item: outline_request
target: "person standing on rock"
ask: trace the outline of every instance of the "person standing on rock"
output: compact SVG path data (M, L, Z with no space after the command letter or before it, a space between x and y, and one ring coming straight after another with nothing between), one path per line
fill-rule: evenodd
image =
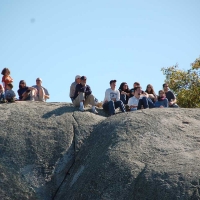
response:
M95 107L95 98L92 93L90 86L86 84L87 79L86 76L82 76L80 79L80 84L77 84L75 90L75 92L73 98L73 104L76 108L77 107L79 106L79 110L81 111L85 111L85 106L89 105L88 104L92 105L92 112L96 114L98 113Z
M103 104L103 108L105 111L109 111L109 114L110 116L115 114L115 109L120 108L122 112L126 112L125 109L123 102L120 99L120 94L119 90L116 90L116 80L111 80L110 83L110 88L107 89L105 93L105 96Z
M73 98L75 93L76 85L79 84L80 84L81 80L80 78L82 77L80 75L76 75L75 77L75 81L71 84L70 89L70 91L69 98L70 96L72 103L74 99Z
M167 83L164 83L163 85L163 89L165 93L167 100L168 98L169 107L174 108L178 108L179 107L176 103L176 98L173 92L169 90L169 87Z
M36 81L36 85L31 86L34 88L35 88L35 89L31 91L31 100L34 101L43 101L43 102L50 98L50 96L47 89L42 86L42 80L41 78L37 78Z

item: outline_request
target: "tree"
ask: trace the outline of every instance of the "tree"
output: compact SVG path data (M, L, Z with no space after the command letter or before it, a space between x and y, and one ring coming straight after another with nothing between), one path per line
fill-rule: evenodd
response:
M174 92L177 98L177 103L180 107L189 108L200 108L200 57L194 61L191 65L191 68L188 70L183 70L179 69L178 64L175 65L170 67L164 68L161 69L161 70L165 76L165 82L169 84L170 89Z

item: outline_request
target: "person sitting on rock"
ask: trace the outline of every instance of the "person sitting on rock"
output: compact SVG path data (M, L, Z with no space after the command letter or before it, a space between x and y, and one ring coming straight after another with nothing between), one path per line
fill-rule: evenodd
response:
M163 86L164 91L167 99L168 99L168 103L170 108L178 108L179 107L176 103L176 98L173 92L169 90L169 87L167 83L164 83Z
M19 100L22 101L30 100L31 96L30 95L31 91L35 89L36 88L31 87L27 87L26 84L27 83L23 80L22 79L19 83L19 87L18 92L17 90L19 96Z
M92 93L90 86L86 84L87 79L86 76L83 76L79 79L81 79L80 84L77 84L75 90L75 92L73 98L73 104L76 108L77 107L79 106L79 110L81 111L85 111L85 106L89 105L88 104L92 105L92 112L96 114L98 113L95 107L95 98Z
M130 96L130 91L128 86L126 82L122 82L120 85L119 89L120 95L120 99L125 105L128 104L128 100Z
M150 107L149 104L148 98L148 94L141 90L141 87L135 87L133 93L134 96L130 98L129 99L128 104L130 108L130 111L135 111L143 108L146 109ZM151 108L155 106L153 105L152 105Z
M138 87L140 87L140 83L138 82L134 82L132 90L131 88L130 91L130 97L132 97L134 93L134 88Z
M155 103L157 99L157 96L152 85L150 84L148 84L146 88L145 92L148 93L149 97L149 99L151 99L153 103Z
M70 91L69 98L70 96L72 103L74 99L73 98L75 93L76 85L79 84L80 84L81 80L80 78L82 77L80 75L76 75L75 77L75 81L71 84L70 89Z
M159 93L159 95L156 102L155 103L155 107L158 108L167 108L168 106L168 100L165 95L165 92L162 90L160 90Z
M3 75L2 80L3 85L6 92L6 88L7 84L14 82L13 81L13 80L10 75L10 70L8 68L4 68L1 73Z
M34 88L31 93L31 100L34 101L43 101L43 102L50 98L49 94L47 89L42 86L42 80L41 78L37 78L36 81L36 85L31 86Z
M16 96L14 91L12 90L13 86L11 83L9 83L6 85L6 89L5 96L6 101L11 102L15 102L15 96Z
M109 114L110 116L115 114L115 109L117 109L119 107L122 112L126 112L125 109L123 102L120 99L120 94L119 90L116 90L116 80L111 80L110 83L110 88L107 89L105 93L105 96L103 104L103 108L105 111L109 111Z

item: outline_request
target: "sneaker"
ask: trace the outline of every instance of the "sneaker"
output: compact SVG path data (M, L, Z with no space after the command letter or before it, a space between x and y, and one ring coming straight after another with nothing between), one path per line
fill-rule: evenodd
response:
M84 111L85 111L84 107L79 107L79 110L83 112Z
M92 113L97 114L98 114L98 111L96 109L92 109Z

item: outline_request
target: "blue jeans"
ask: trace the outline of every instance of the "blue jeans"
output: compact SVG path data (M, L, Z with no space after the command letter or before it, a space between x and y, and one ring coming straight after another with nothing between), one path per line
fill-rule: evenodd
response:
M138 107L137 108L138 110L141 109L142 105L144 109L149 108L154 108L155 107L154 104L151 99L150 99L146 97L141 97L143 98L139 99Z
M115 109L117 109L119 107L122 112L126 112L125 109L123 102L120 100L115 102L111 100L112 101L107 102L103 104L103 109L109 111L109 115L114 115L115 113Z

